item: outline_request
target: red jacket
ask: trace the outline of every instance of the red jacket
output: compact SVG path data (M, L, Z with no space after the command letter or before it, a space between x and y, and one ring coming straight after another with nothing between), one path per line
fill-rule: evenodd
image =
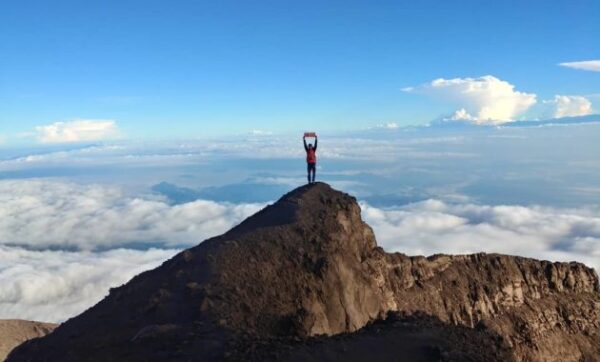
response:
M317 144L318 140L316 138L314 147L310 148L306 145L306 141L304 138L304 147L307 154L306 161L310 164L316 164L317 160L316 156Z
M315 164L316 162L316 153L314 148L311 148L306 151L307 153L307 157L306 159L308 164Z

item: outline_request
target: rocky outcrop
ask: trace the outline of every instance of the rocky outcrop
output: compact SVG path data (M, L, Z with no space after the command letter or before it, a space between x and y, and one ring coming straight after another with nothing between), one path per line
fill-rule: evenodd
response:
M424 276L393 279L392 284L403 279L409 284L414 280L415 286L402 290L402 286L392 286L397 304L397 309L407 312L423 312L451 323L474 327L482 325L494 331L504 338L514 351L519 360L564 361L597 360L600 350L600 294L598 290L598 279L592 270L579 263L555 263L502 255L477 254L465 256L437 256L417 261L417 268L411 267L415 262L414 257L404 265L406 269L415 271L430 270L429 274Z
M79 316L68 321L47 337L24 344L8 360L15 361L26 360L32 356L43 356L49 360L71 360L115 358L149 360L181 359L200 354L207 360L233 358L232 349L240 340L269 340L282 337L304 338L354 332L394 312L409 316L425 315L445 325L472 329L498 339L489 345L508 346L512 359L533 361L568 361L595 360L600 354L600 289L595 271L578 263L555 263L505 255L483 254L452 256L410 257L399 253L389 254L377 246L373 232L362 220L357 200L320 183L296 189L226 233L182 252L156 269L141 274L123 286L112 290L104 300ZM497 353L497 360L506 360L506 356Z
M4 361L6 357L13 348L30 339L44 336L52 331L57 325L49 323L38 322L22 320L0 320L0 361Z

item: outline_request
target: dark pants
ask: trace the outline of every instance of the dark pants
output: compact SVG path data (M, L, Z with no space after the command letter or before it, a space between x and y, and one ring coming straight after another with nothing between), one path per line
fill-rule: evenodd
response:
M315 182L316 168L316 164L314 163L307 163L307 168L308 176L307 174L308 182L309 183L313 183ZM311 171L312 173L312 179L311 176Z

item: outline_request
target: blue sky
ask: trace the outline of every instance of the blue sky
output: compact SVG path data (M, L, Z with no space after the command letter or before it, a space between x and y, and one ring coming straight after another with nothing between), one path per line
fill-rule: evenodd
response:
M80 119L114 120L121 134L131 138L185 137L242 133L257 129L293 133L306 128L322 130L358 129L391 122L401 125L425 123L463 107L427 95L402 92L402 88L419 86L438 78L474 78L491 75L514 86L516 91L537 94L537 106L559 94L586 96L594 110L599 109L600 73L557 66L563 62L594 60L599 58L597 40L600 36L600 3L596 1L467 1L453 2L431 1L304 1L300 2L280 1L182 1L175 3L160 1L13 1L4 5L0 17L0 136L12 143L25 142L37 126ZM534 106L514 117L538 117Z

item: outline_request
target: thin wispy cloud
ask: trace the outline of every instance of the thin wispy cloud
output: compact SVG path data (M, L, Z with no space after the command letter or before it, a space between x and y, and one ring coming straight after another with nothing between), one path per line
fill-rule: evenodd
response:
M98 145L60 149L52 149L0 160L0 171L7 171L54 167L123 166L168 167L205 164L225 159L231 160L236 159L260 160L279 159L294 159L301 160L305 157L300 137L287 135L267 136L247 135L243 137L178 142L165 144L160 142L137 144L129 142L120 142L107 145ZM442 143L451 142L455 137L436 137L412 135L401 139L383 139L370 136L367 132L402 130L393 124L382 128L373 128L357 137L352 134L335 136L321 135L318 155L321 159L354 161L367 160L383 162L390 162L399 157L413 156L421 158L438 157L441 155L429 149L417 149L420 143ZM470 157L469 153L456 152L444 154L447 156Z
M37 137L40 142L45 143L70 143L96 141L118 138L119 132L116 122L112 120L75 120L66 122L56 122L48 125L44 125L36 127Z
M588 60L586 61L581 61L567 62L559 63L560 66L566 67L579 70L589 71L596 72L600 72L600 60Z
M269 136L273 135L273 132L271 131L265 130L255 129L251 131L251 134L254 136Z
M395 122L389 122L385 123L379 124L371 128L374 129L387 129L392 130L400 128L400 126Z

